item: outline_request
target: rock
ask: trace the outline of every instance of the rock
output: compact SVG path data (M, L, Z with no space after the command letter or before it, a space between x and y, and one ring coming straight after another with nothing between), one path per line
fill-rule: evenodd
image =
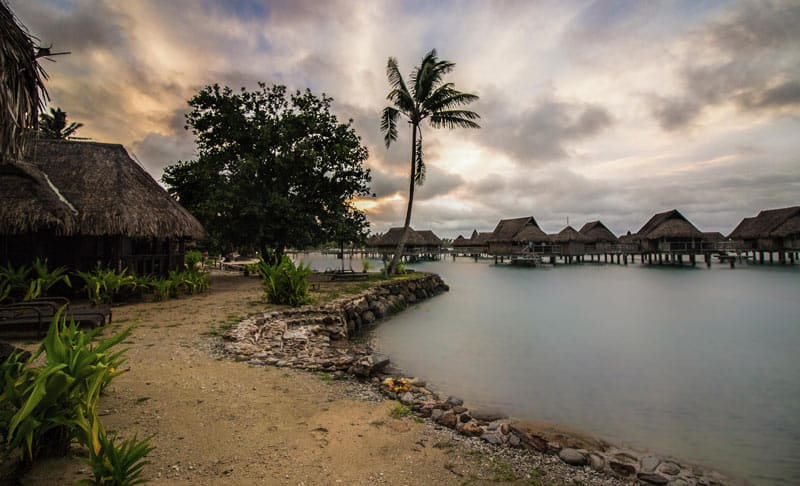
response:
M497 445L502 443L502 440L497 434L493 433L486 433L482 435L481 434L480 438L485 441L491 444Z
M400 396L400 402L405 405L409 406L413 404L414 402L414 397L412 393L410 392L406 392Z
M461 413L459 416L459 421L464 423L468 422L473 419L472 418L468 413Z
M660 475L654 473L640 472L637 476L639 480L650 484L661 485L666 485L669 481L664 477Z
M450 406L450 407L454 407L463 405L463 400L459 398L451 396L449 396L446 401L446 404Z
M556 453L560 452L563 447L562 446L559 442L552 441L554 442L547 442L546 445L546 450L551 453Z
M444 413L443 409L436 408L431 411L431 419L438 423L438 421Z
M511 434L517 436L520 440L522 447L543 453L547 451L547 441L540 436L529 434L515 425L511 424L510 427Z
M462 431L463 434L473 436L481 436L484 432L482 428L473 422L468 422L464 424Z
M588 461L586 456L578 450L570 448L564 448L558 454L560 459L567 464L574 466L582 466L588 464Z
M667 461L660 464L657 470L661 473L674 476L680 474L681 468L673 462Z
M503 412L499 410L491 409L478 409L476 410L471 410L470 413L474 419L487 422L491 422L508 418L508 415Z
M373 312L368 310L361 314L362 321L367 324L371 324L375 322L376 318L374 313Z
M508 440L508 444L512 447L520 447L521 445L521 441L519 437L515 434L513 434L513 433L509 435Z
M437 422L441 425L450 428L454 428L456 424L457 420L456 415L451 411L445 411L439 418Z
M641 470L644 472L654 472L657 466L660 464L661 460L657 457L653 455L647 455L642 458L641 463Z
M598 471L602 471L605 467L605 459L598 454L592 453L589 456L589 465L593 470Z
M408 380L409 385L414 386L421 388L423 388L426 386L426 382L420 378L414 377Z
M465 407L461 406L456 406L451 409L455 412L453 413L460 414L466 412L467 410Z
M623 476L631 476L636 474L636 468L631 464L626 463L611 459L609 462L609 466L614 472Z
M373 363L372 370L372 374L378 373L382 371L390 364L390 360L388 356L379 354L372 354Z

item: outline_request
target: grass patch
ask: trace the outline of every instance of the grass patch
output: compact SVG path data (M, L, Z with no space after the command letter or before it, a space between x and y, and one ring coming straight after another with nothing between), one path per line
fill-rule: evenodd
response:
M329 373L320 371L314 373L316 377L320 380L324 382L331 382L333 379L333 375Z
M501 461L499 461L493 464L492 471L494 476L492 481L501 482L512 482L517 480L518 478L511 465L508 463Z
M438 441L432 445L433 448L440 449L450 449L454 448L456 444L452 441L451 440L448 440L444 441Z
M381 427L385 425L385 421L381 420L375 420L377 421L373 421L368 425L370 425L377 428Z
M143 403L151 399L151 397L145 396L135 399L137 404Z
M396 419L400 419L407 416L412 413L412 409L404 405L398 403L389 413L390 417Z

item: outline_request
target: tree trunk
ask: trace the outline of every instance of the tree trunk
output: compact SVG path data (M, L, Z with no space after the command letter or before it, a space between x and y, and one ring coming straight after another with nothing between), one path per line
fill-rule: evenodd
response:
M402 256L408 236L408 231L410 224L415 186L416 156L416 150L417 124L413 122L412 127L411 167L410 174L409 193L406 216L402 234L388 269L387 276L394 275L399 261Z

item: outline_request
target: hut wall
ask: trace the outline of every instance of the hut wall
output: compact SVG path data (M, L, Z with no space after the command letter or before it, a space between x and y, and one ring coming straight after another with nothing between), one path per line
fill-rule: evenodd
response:
M510 242L488 242L488 253L492 254L503 255L510 255L513 251L513 244Z
M565 243L561 243L562 255L573 256L585 255L585 247L584 243L572 241Z

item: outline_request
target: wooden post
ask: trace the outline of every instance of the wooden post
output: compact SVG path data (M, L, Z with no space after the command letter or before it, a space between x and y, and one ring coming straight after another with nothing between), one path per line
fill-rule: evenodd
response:
M711 255L710 253L706 253L705 255L704 253L704 257L707 268L710 268L711 266Z
M759 263L763 265L764 263L764 253L765 252L761 251L759 253Z
M695 267L696 265L696 257L694 253L690 254L690 262L692 267Z
M773 253L770 249L769 256L769 263L772 264L774 263L774 258Z

